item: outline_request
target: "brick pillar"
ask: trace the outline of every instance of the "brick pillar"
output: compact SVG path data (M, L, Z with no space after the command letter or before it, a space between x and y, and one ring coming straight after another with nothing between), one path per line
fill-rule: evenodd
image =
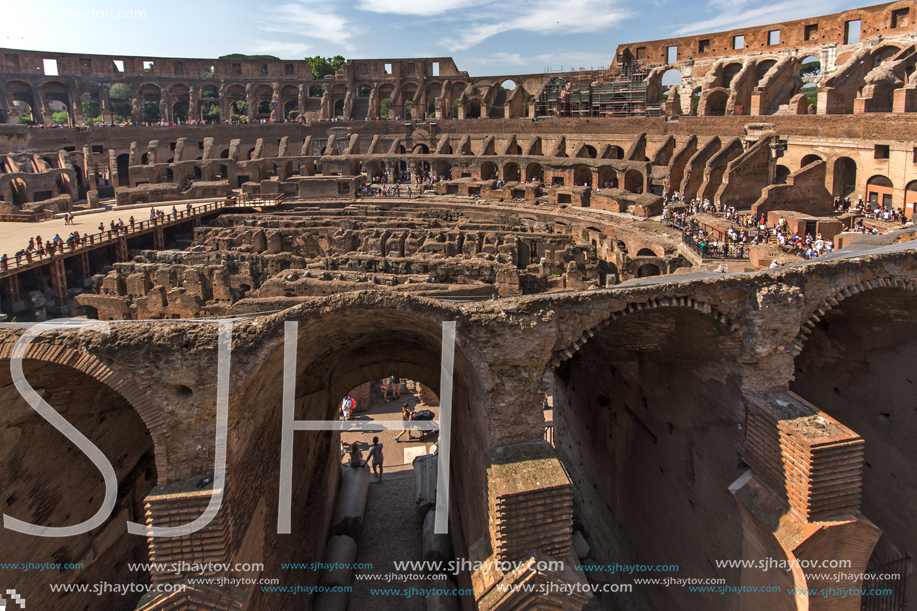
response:
M164 230L162 226L157 226L154 231L153 235L154 245L154 250L165 250L165 245Z
M116 246L116 260L119 262L128 262L128 253L127 240L126 236L121 235L123 236L119 236Z
M768 571L742 569L742 585L752 586L773 585L804 590L860 588L866 585L851 579L825 580L820 578L821 573L832 574L837 570L823 570L822 561L850 560L851 566L840 571L847 576L864 572L873 548L882 532L860 513L864 441L852 431L790 391L759 397L746 397L748 416L743 456L750 469L729 488L742 509L744 530L743 559L781 558L789 563L805 561L818 568ZM799 596L788 598L773 609L793 609L859 611L859 596Z
M50 271L55 300L58 307L62 307L66 306L68 302L65 270L63 257L55 257L51 259L50 267Z
M511 586L524 583L563 583L581 586L585 584L584 574L573 571L572 564L578 564L572 553L573 486L550 445L540 441L493 448L485 456L487 474L489 534L470 546L469 554L471 561L481 561L480 569L472 573L477 608L481 611L493 611L552 608L579 611L591 597L587 592L562 597L563 604L555 606L558 597L532 595L512 590ZM564 561L564 568L557 572L537 569L539 561L545 564L552 560ZM517 561L520 565L514 570L503 573L501 561Z

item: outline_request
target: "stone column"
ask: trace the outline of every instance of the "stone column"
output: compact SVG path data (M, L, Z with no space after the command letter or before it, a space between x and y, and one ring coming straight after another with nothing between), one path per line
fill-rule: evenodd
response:
M198 120L201 118L198 111L199 99L199 88L197 86L190 88L189 97L188 120Z
M112 104L110 98L110 89L107 87L100 87L100 101L103 123L105 124L109 124L113 123L113 117Z
M247 118L249 123L253 122L256 109L253 91L253 84L249 82L246 86L246 90Z
M273 83L273 90L271 104L271 120L276 122L282 119L283 111L281 104L281 89L279 83Z

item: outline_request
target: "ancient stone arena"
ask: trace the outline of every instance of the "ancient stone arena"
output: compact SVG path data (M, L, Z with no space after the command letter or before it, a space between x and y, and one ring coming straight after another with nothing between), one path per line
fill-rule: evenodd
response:
M619 45L608 69L479 77L461 71L451 58L347 60L340 71L316 79L307 60L138 58L0 49L0 579L0 609L285 611L290 609L565 610L906 610L917 603L917 341L917 6L904 0L810 19L681 38Z

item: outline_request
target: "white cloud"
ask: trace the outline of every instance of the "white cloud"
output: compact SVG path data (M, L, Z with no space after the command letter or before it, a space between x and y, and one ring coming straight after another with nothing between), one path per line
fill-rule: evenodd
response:
M365 11L379 13L388 13L401 15L420 16L425 17L439 15L453 10L488 4L491 0L438 0L434 2L427 1L385 0L358 0L356 8Z
M294 0L273 9L268 13L260 13L256 19L258 29L269 32L293 34L309 38L314 38L335 43L347 48L352 48L350 40L355 31L347 19L335 13L321 1L311 0Z
M312 47L305 43L274 41L254 40L251 54L265 54L274 55L286 59L302 59Z
M537 0L533 2L522 0L516 0L488 6L496 20L489 23L483 19L468 23L457 37L444 37L443 44L452 51L468 49L495 35L514 30L522 30L544 34L559 33L570 34L599 32L612 27L631 15L628 11L619 7L616 0L570 0L564 3L558 3L552 0Z
M742 27L757 26L794 20L829 13L834 10L835 4L830 0L817 0L813 2L801 3L795 0L789 0L752 8L753 1L746 0L711 0L707 5L718 13L714 18L685 25L673 32L677 37L700 33L723 31Z

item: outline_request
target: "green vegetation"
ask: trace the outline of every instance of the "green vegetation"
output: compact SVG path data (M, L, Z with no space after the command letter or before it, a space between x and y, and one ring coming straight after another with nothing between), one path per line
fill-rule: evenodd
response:
M817 76L821 73L820 66L820 61L813 61L805 63L800 66L800 71L802 76Z
M248 107L246 102L240 100L232 103L230 107L230 116L232 120L247 120Z
M261 60L278 60L281 58L271 55L249 55L238 53L229 54L221 56L217 59L224 60L250 60L254 61Z
M217 98L219 95L219 89L217 86L208 84L209 85L204 85L201 89L201 98Z
M218 121L220 117L219 106L216 102L206 102L201 107L202 119L206 121Z
M148 101L143 104L142 111L142 120L147 123L155 123L161 121L161 116L158 102Z
M435 117L436 108L435 105L435 99L431 99L428 103L427 112L428 117L432 118Z
M266 100L262 100L262 101L258 103L257 110L257 114L270 114L271 110L271 102Z
M315 98L315 97L320 98L323 96L325 91L324 88L318 85L313 85L309 87L308 96Z
M123 83L116 83L111 87L109 96L112 103L112 111L114 116L114 120L118 122L126 122L130 121L132 112L130 87Z
M172 108L172 112L173 120L179 122L186 122L188 119L189 103L185 101L179 101L174 104Z
M309 63L312 69L312 76L313 80L321 80L327 75L333 75L337 70L342 70L347 60L343 56L337 55L332 58L328 58L319 56L310 57L306 57L305 61Z
M412 100L407 100L404 104L404 118L410 118L411 114Z
M52 114L52 120L54 124L69 125L69 115L67 111L59 111Z
M380 108L380 119L389 119L389 110L391 102L391 98L386 98L381 101Z
M81 103L81 107L84 117L84 123L90 125L102 122L101 109L97 102L90 100L86 100Z

